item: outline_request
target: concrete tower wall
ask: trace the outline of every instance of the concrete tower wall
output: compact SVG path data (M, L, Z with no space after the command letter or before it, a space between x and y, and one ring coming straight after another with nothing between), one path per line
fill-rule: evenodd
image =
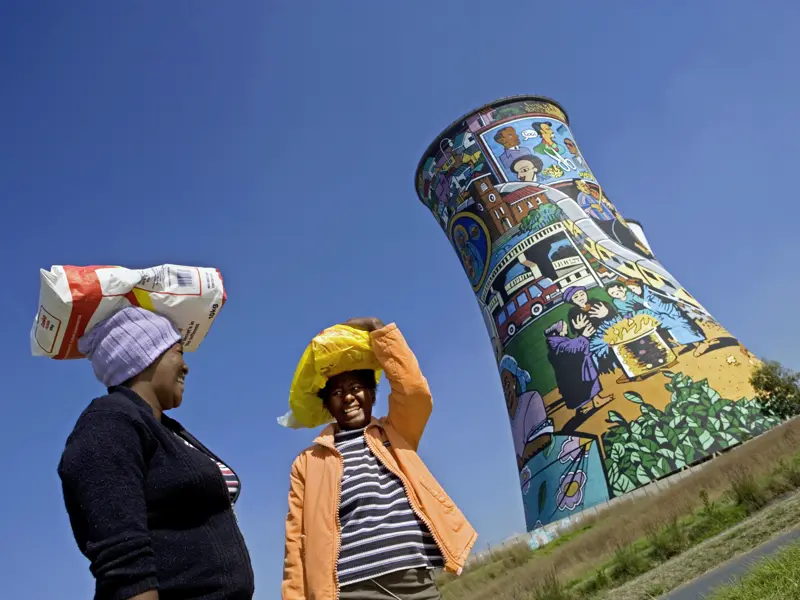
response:
M451 242L478 301L495 354L509 418L519 474L527 525L529 531L625 494L761 432L776 424L758 412L748 381L754 357L704 309L655 258L640 225L624 221L579 150L564 109L552 100L532 96L504 99L477 110L456 121L432 143L416 171L416 191Z

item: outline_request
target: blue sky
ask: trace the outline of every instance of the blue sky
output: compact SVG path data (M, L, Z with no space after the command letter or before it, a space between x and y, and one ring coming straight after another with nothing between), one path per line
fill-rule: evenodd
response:
M4 300L0 318L4 382L0 453L6 484L0 498L0 536L12 549L0 564L5 596L12 599L89 598L94 584L69 528L55 469L65 440L83 406L102 391L86 362L58 362L30 356L28 332L37 307L38 269L57 264L118 264L135 267L172 263L218 267L225 277L230 300L198 353L187 356L191 367L184 406L174 415L236 469L244 481L237 512L254 560L258 600L275 599L281 575L288 471L292 458L314 438L311 431L283 431L274 419L285 412L290 376L307 341L323 327L352 316L373 315L398 323L415 349L435 394L436 408L420 450L423 457L480 532L482 548L525 528L505 407L491 349L469 283L439 226L414 196L414 168L429 142L456 117L496 97L535 92L556 98L568 109L577 142L609 196L625 216L640 220L659 259L705 306L755 352L799 369L797 189L800 86L797 76L799 6L791 1L630 3L434 2L169 1L115 2L7 0L0 6L0 191L5 213L0 223Z

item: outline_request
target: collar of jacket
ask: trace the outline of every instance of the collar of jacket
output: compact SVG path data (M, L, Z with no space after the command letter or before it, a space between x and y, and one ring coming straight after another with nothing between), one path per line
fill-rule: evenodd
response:
M339 431L338 425L334 423L325 427L318 437L314 441L313 443L330 449L335 450L334 437L336 432ZM370 424L365 427L365 432L374 427L382 429L381 424L381 420L374 417L372 417Z

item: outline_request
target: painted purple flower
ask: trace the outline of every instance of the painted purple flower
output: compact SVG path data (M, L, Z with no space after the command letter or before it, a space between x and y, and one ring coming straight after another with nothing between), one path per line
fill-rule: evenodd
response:
M574 510L583 502L584 490L587 478L584 472L580 470L565 473L561 478L556 500L557 504L559 510Z
M531 484L531 479L532 475L530 470L526 465L520 473L520 478L522 486L522 491L523 495L527 494L530 488Z
M579 438L570 436L563 443L558 458L561 463L566 463L575 461L580 457L581 449Z

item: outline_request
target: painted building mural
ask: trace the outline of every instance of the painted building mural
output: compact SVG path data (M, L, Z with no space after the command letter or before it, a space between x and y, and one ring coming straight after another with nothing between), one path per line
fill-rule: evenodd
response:
M752 401L748 377L755 358L700 305L655 258L639 224L629 224L618 212L580 152L563 109L553 101L537 97L519 97L496 102L457 121L429 148L416 173L417 192L450 240L475 293L494 349L511 427L528 530L536 529L631 491L768 429L777 422L762 416Z

